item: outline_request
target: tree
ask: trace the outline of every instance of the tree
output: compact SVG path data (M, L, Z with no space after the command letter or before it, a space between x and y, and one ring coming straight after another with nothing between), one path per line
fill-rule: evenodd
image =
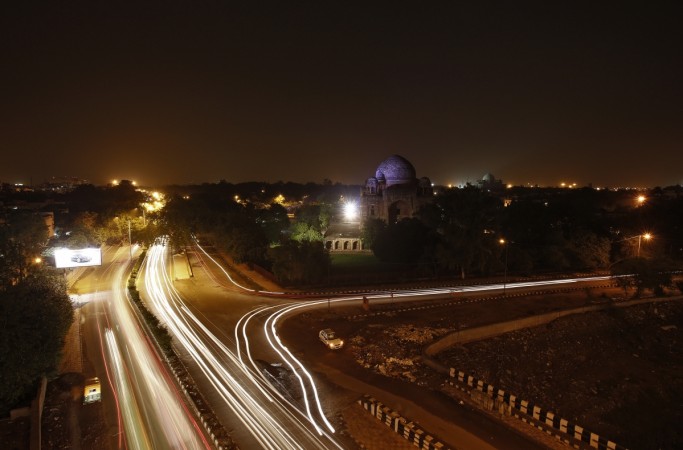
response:
M268 241L263 230L258 225L249 223L245 223L234 227L227 233L227 238L222 245L237 263L262 263L265 257Z
M361 231L361 237L365 248L373 249L378 237L386 230L386 224L383 220L376 218L371 218L365 222Z
M54 369L66 335L73 318L73 310L63 281L57 274L41 271L32 274L17 285L10 286L0 293L0 376L0 414L4 414L20 399L33 389L38 378Z
M289 220L286 208L279 204L273 202L267 209L263 209L258 212L258 221L263 229L270 243L279 243L283 238L283 232L289 228Z
M288 241L282 245L268 249L268 258L271 263L273 273L280 283L296 285L316 283L322 281L329 272L331 261L328 253L320 243L307 241L300 242L292 241Z
M652 290L654 294L660 296L664 294L664 288L673 286L672 277L671 273L675 266L671 262L661 259L630 258L621 261L613 265L611 269L611 273L615 278L617 283L627 292L629 288L635 288L634 297L639 297L647 289Z
M297 222L291 225L291 239L298 242L318 242L322 241L323 237L322 233L315 227L305 222Z
M311 240L321 241L328 227L331 218L330 207L326 204L316 204L301 207L296 213L292 231L292 238L299 241L306 240L313 241ZM308 226L303 226L303 224Z
M5 286L22 280L28 273L31 261L42 253L48 239L48 229L42 217L36 214L28 212L20 212L8 216L5 226L0 225L0 285Z
M609 265L609 261L611 244L609 239L597 236L595 233L587 231L578 232L574 238L569 240L566 245L566 252L571 264L574 269L594 269L605 268Z
M483 274L489 272L498 261L501 250L495 236L500 227L499 218L502 205L500 200L473 186L467 186L467 188L447 191L444 195L437 196L433 204L427 206L421 210L420 215L427 225L438 233L439 237L435 252L436 263L442 268L450 271L459 269L462 279L471 271Z
M162 213L160 229L169 236L174 244L179 247L183 247L192 244L192 233L197 231L198 221L200 217L198 210L203 208L197 204L197 200L192 200L186 199L176 196L168 201Z
M435 238L428 228L418 218L411 218L402 220L395 224L388 225L384 230L377 235L373 247L374 254L381 260L387 262L403 264L415 264L419 262L423 256L432 254L431 248L434 244Z

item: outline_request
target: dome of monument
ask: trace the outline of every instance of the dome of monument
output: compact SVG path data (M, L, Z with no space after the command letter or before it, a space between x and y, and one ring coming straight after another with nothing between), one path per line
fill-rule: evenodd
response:
M387 184L387 185L411 183L415 181L416 177L416 173L412 164L404 158L398 155L392 155L383 161L378 167L376 171L376 177L378 180L385 179Z

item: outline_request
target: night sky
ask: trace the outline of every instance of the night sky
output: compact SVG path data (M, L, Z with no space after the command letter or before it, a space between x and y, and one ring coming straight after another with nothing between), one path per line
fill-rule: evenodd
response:
M101 185L114 178L134 179L145 185L199 182L277 181L362 183L389 154L401 154L413 163L419 176L428 176L437 184L472 182L489 172L509 183L555 185L562 181L599 186L662 186L683 183L683 14L662 2L598 2L500 2L386 2L378 3L340 1L292 2L168 1L152 2L4 2L0 14L0 114L0 182L39 183L53 176L77 176Z

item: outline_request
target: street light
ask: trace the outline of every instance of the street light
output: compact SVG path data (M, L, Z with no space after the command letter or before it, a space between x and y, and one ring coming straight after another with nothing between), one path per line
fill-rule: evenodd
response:
M638 246L637 255L638 259L640 257L640 253L641 243L642 239L645 239L647 241L651 240L652 236L650 233L646 233L638 236Z
M641 257L640 256L640 253L642 240L648 241L652 239L653 237L651 233L644 233L638 235L623 239L621 240L624 241L629 241L633 239L638 239L637 252L637 258Z
M129 248L130 260L132 260L132 248L131 229L131 221L132 220L128 219L128 230L129 244Z
M505 257L504 276L504 280L503 291L504 297L506 294L507 275L508 261L508 244L506 240L502 238L500 239L499 240L499 244L504 246L505 252Z
M638 205L639 206L643 205L647 199L644 195L639 195L638 197L637 195L636 201Z

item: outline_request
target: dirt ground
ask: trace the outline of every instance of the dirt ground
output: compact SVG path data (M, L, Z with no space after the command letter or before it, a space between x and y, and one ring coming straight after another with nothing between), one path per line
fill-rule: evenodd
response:
M629 448L681 448L683 444L678 424L683 422L683 348L683 304L679 301L624 309L612 308L607 311L569 317L532 330L523 330L493 339L461 346L437 356L443 364L467 371L521 397L535 403ZM455 298L444 306L444 302L419 303L427 309L413 310L406 304L383 307L372 307L369 313L356 306L323 313L305 314L287 322L281 329L284 339L303 333L316 334L320 328L331 327L347 340L346 348L327 363L349 371L368 371L394 378L410 381L427 389L443 390L444 377L421 363L422 348L435 339L456 330L573 307L606 302L611 298L623 297L624 292L616 289L587 289L572 292L504 299L484 297Z
M559 319L545 326L513 332L499 337L456 347L439 355L439 360L445 365L463 370L545 408L629 448L642 449L683 448L683 438L680 427L683 419L683 302L672 302L620 308Z

